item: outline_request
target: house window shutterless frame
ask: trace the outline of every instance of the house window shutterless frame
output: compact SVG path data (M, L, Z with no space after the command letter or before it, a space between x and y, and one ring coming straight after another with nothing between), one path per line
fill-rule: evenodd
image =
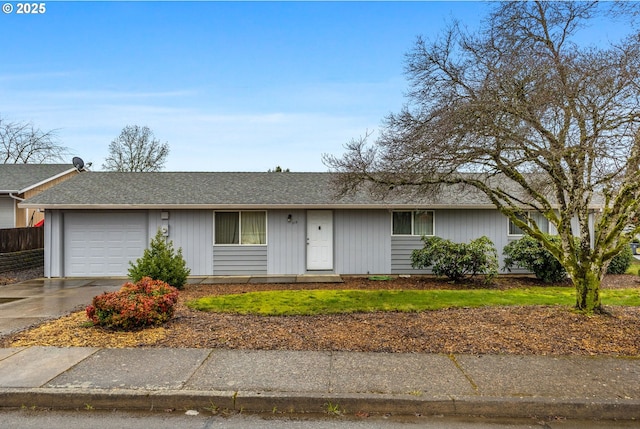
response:
M537 212L528 212L526 216L524 215L517 216L526 223L530 224L532 219L536 223L538 227L542 232L547 233L549 232L549 222L541 213ZM518 227L508 218L508 236L521 236L525 233Z
M266 245L266 211L243 211L221 212L214 212L214 244L219 245Z
M392 235L403 235L426 236L430 236L434 235L434 211L426 210L420 210L416 211L396 211L392 212Z

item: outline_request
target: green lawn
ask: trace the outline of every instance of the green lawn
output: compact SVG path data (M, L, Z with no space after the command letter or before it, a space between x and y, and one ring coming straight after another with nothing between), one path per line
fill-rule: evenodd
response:
M639 275L640 267L640 260L639 260L634 257L632 260L630 265L626 271L627 274Z
M464 290L299 290L269 291L207 297L187 302L188 307L202 311L260 315L267 316L331 314L382 311L414 312L447 308L456 308L490 306L531 305L563 305L570 306L575 303L575 289L566 287L532 287L534 288L499 290L484 289ZM640 306L640 288L631 289L601 290L603 305L626 306Z

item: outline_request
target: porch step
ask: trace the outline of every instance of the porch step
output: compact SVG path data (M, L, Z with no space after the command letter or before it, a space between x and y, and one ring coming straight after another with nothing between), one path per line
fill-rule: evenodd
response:
M305 275L300 275L296 277L296 282L301 283L342 283L343 281L340 275L334 274L327 274L317 275L307 274Z
M264 275L242 276L219 276L197 277L191 277L187 280L189 284L234 284L257 283L342 283L343 281L340 275L334 274L307 274L303 275Z

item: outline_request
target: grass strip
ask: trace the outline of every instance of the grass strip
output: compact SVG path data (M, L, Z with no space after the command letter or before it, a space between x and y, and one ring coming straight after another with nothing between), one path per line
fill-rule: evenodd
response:
M634 257L626 271L626 274L639 275L640 275L640 260L639 260Z
M402 312L415 312L448 308L457 308L489 306L563 305L570 306L575 304L575 289L566 287L535 287L531 288L500 290L481 289L467 290L278 290L225 295L210 296L187 302L186 306L200 311L258 315L267 316L311 315L385 311ZM610 289L601 291L603 305L622 306L640 306L640 289Z

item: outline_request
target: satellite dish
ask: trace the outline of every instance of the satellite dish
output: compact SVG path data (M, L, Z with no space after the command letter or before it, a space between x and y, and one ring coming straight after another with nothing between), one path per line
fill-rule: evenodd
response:
M84 168L84 161L79 157L73 157L72 162L74 166L78 171L82 171Z

